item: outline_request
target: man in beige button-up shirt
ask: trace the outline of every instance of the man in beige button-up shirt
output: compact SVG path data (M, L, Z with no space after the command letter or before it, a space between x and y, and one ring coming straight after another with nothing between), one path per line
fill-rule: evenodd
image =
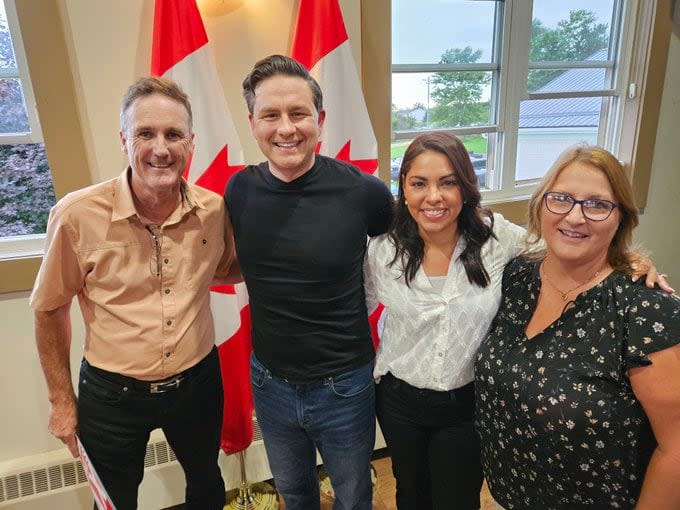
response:
M141 78L128 89L121 108L121 144L130 165L118 178L68 194L51 211L44 259L30 300L35 313L37 343L51 404L49 430L77 456L76 433L118 510L135 509L146 446L151 429L162 428L187 477L186 509L223 509L224 487L217 461L223 404L220 370L214 343L214 330L210 306L209 286L215 276L226 277L233 257L232 235L221 196L184 181L181 176L193 150L192 116L188 97L173 81L157 78ZM69 361L71 334L69 310L73 296L77 296L87 330L77 399L71 381Z

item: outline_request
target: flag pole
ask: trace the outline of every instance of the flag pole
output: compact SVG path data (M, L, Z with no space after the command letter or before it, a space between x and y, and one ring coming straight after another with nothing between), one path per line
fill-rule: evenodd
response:
M279 510L279 505L278 494L274 488L269 484L265 482L259 482L251 485L247 480L244 450L238 452L240 468L240 487L227 492L227 503L224 507L224 510Z

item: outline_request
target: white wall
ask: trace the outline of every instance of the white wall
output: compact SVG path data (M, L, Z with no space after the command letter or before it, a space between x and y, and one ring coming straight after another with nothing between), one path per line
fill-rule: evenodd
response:
M658 126L647 205L635 234L635 239L651 251L653 260L662 271L671 274L671 284L680 292L680 229L677 225L680 214L680 143L678 143L680 130L680 37L674 33L671 38Z

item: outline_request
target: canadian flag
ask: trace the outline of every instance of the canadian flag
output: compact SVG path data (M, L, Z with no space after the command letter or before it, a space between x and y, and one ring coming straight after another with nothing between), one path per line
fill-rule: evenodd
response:
M166 77L180 84L191 100L196 138L196 149L184 175L188 180L223 195L228 179L244 166L242 150L221 86L205 29L195 0L155 0L151 74ZM215 322L216 341L221 362L225 400L221 447L228 454L246 449L253 437L252 418L253 403L249 379L249 356L251 348L251 326L247 292L243 283L237 285L215 286L211 288L211 305Z
M291 52L291 56L304 65L318 82L323 92L326 117L317 153L350 162L362 170L377 176L378 172L378 158L377 143L366 107L342 14L338 0L300 0L298 10ZM378 348L378 322L384 307L380 305L369 317L374 344Z
M291 56L304 65L318 82L324 94L324 106L327 116L320 142L318 153L350 162L364 171L376 175L378 170L377 143L366 107L342 14L338 0L300 0L291 52Z

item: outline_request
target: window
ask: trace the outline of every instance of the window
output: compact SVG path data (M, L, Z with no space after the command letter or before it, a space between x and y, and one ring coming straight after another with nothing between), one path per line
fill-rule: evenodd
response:
M636 96L636 86L629 72L636 41L648 41L651 23L643 23L646 9L653 9L654 2L630 0L532 0L392 0L392 122L391 169L393 189L404 149L416 135L433 130L445 130L458 135L469 150L486 202L527 196L560 152L568 146L581 141L602 145L624 160L631 160L618 147L627 100Z
M52 179L36 111L13 0L0 0L0 257L4 258L41 252L49 210L55 201Z

